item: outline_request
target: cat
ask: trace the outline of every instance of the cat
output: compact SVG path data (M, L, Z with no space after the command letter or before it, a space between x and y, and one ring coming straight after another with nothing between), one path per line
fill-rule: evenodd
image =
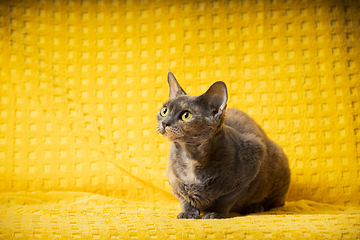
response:
M203 212L202 219L217 219L226 218L229 212L238 212L243 215L266 211L272 208L283 206L289 188L291 175L287 158L281 147L269 139L261 127L250 117L245 113L237 109L226 109L228 97L226 84L221 81L216 82L203 94L199 96L187 95L181 87L172 72L168 71L169 99L161 108L157 114L157 131L171 142L171 146L167 168L167 177L173 193L180 200L181 212L176 218L183 219L200 219L200 211Z

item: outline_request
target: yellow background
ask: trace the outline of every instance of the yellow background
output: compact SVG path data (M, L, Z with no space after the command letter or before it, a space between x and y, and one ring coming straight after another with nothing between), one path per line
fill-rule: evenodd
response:
M2 206L0 216L2 237L65 237L116 236L120 238L162 236L189 237L204 238L208 236L202 224L209 224L218 238L227 231L231 237L295 237L328 236L319 229L307 232L296 225L283 235L281 224L272 231L250 224L256 216L222 220L221 224L197 223L200 230L191 233L192 223L173 220L179 210L178 201L171 193L165 171L170 143L156 132L156 113L168 96L167 71L172 70L184 90L193 95L200 95L215 81L222 80L227 84L229 97L228 107L236 107L250 114L265 130L269 136L283 147L289 159L292 175L292 181L287 200L288 212L280 209L278 222L287 225L286 213L313 213L358 208L360 204L360 112L359 104L360 78L360 5L359 1L311 0L168 1L132 0L54 0L0 1L0 199ZM76 232L59 230L66 227L68 207L72 208L77 219L88 219L81 207L95 215L99 212L93 206L111 206L109 218L116 219L116 214L125 211L136 233L122 232L121 219L114 225L118 232L114 235L104 233L108 226L102 217L98 235L89 233L90 223ZM325 220L318 216L317 221L335 230L329 236L359 236L359 211L337 216L342 225L330 225L332 218ZM58 230L36 227L25 224L27 218L33 217L37 209L43 214L39 226L47 225L45 216L55 208L61 210ZM250 230L246 233L237 227L236 221L246 221ZM160 222L153 235L144 221ZM258 219L267 224L275 224L272 216L261 215ZM16 215L24 224L16 230ZM310 226L312 222L302 215L296 222L304 220ZM145 220L138 215L148 211L149 216Z

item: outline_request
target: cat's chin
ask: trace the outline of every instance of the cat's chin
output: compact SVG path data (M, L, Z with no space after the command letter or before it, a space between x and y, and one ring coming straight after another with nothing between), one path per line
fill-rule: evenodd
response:
M173 141L175 140L175 137L171 135L166 132L163 134L167 140L172 142Z
M175 136L171 134L170 134L165 131L165 133L163 134L166 139L171 142L182 142L181 140L181 136Z

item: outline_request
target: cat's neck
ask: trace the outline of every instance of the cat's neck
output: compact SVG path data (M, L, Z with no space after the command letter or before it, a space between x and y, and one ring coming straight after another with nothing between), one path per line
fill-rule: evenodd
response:
M216 150L216 145L217 147L224 137L224 133L225 133L224 129L220 129L213 137L206 141L200 142L174 142L175 146L178 150L180 154L181 159L185 161L184 164L188 161L190 161L197 164L197 165L201 165L205 166L205 165L209 164L209 156L210 156L212 152Z

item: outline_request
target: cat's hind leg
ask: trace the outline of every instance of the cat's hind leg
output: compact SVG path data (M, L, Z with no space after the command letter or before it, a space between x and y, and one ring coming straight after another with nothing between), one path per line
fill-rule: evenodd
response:
M273 208L284 206L286 197L289 188L290 182L290 176L287 178L289 178L288 181L284 181L282 185L275 191L267 197L262 201L262 205L264 206L264 210L267 211Z
M241 214L245 215L253 213L257 213L267 211L273 208L280 207L284 205L286 197L286 195L288 191L290 183L290 177L288 176L284 179L288 178L288 180L283 181L281 185L268 196L260 202L258 203L251 204L242 208L240 212Z
M271 198L268 198L264 199L262 203L264 207L264 211L267 211L273 208L280 207L281 207L285 204L285 200L286 194L281 195L283 196L275 196Z

